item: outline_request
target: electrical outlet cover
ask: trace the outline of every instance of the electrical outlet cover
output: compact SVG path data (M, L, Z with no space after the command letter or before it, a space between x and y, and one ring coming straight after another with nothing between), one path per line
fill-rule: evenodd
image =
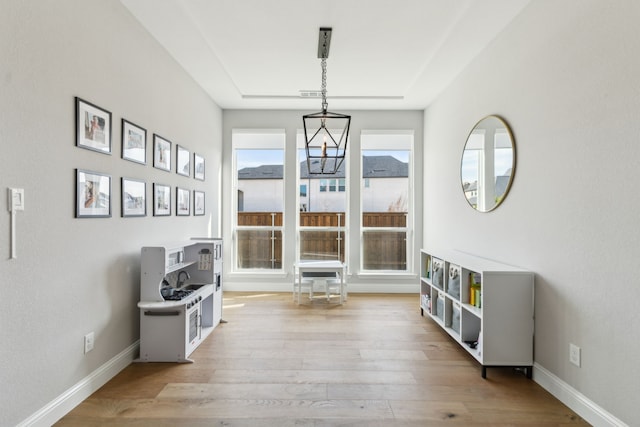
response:
M94 346L94 333L92 332L84 336L84 352L87 353L92 350L93 350Z
M569 349L569 361L573 364L579 367L581 366L581 351L580 347L577 346L571 343L570 342Z

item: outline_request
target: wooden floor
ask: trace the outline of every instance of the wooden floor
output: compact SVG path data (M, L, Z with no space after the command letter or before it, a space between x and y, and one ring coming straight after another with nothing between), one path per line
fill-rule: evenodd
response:
M481 367L429 319L420 317L418 295L374 295L352 294L343 306L317 301L312 304L298 306L291 301L291 294L274 293L256 294L226 292L223 318L229 322L220 325L192 355L194 364L133 363L58 422L57 426L365 426L584 426L588 424L522 373L511 369L489 369L486 380L481 379Z

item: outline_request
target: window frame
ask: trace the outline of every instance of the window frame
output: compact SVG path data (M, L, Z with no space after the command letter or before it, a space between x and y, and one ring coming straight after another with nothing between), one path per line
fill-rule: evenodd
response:
M286 171L285 167L286 151L286 134L285 129L233 129L231 145L232 159L232 171L231 216L232 256L230 269L232 273L253 274L283 274L287 268L285 261L285 247L286 237L284 224L286 223L286 201L287 197L286 186ZM283 188L282 213L282 225L278 226L271 225L265 226L238 226L238 195L239 187L237 150L281 150L283 170L282 183ZM280 268L240 268L239 263L238 246L239 240L238 231L271 231L272 247L273 250L274 233L280 233L282 246L281 250L282 258ZM258 143L258 138L254 140L244 139L241 135L245 136L252 135L263 138Z
M358 180L360 191L359 197L360 209L358 222L359 226L359 242L360 246L359 257L359 273L363 275L371 275L371 274L392 276L414 274L414 247L413 243L415 224L415 194L414 190L415 136L414 130L363 130L361 131L360 148L360 174ZM407 191L407 210L405 227L364 227L364 200L365 193L362 189L371 187L371 178L364 178L364 154L368 151L408 151L409 155L408 164ZM365 243L365 233L386 232L401 232L405 232L406 269L402 270L383 270L365 269L364 247ZM399 139L390 144L387 139L377 138L386 136L391 137L395 136Z
M300 209L296 212L295 231L296 238L295 257L295 262L300 262L301 240L301 233L308 231L319 231L336 233L338 242L338 259L343 258L349 270L349 258L348 260L350 238L349 237L349 190L348 187L343 191L345 199L344 212L340 215L338 220L341 225L335 226L324 226L320 227L316 226L300 226ZM330 179L335 180L333 193L338 194L338 178L319 178L318 193L323 193L330 194ZM299 128L296 133L296 160L300 161L299 152L305 150L305 144L304 131ZM343 164L345 169L345 185L349 180L349 150L347 150ZM296 167L296 186L302 184L302 179L300 173L300 167ZM340 252L340 240L344 241L344 252ZM311 196L312 185L309 185L307 196ZM298 193L297 205L300 206L300 197ZM322 190L322 180L325 185L324 190Z

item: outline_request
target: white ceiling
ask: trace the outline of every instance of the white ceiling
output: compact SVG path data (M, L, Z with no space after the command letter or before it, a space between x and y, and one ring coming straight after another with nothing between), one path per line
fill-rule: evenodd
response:
M327 67L327 95L330 112L345 109L424 109L464 68L531 0L227 0L121 0L136 18L214 100L223 109L305 109L317 111L321 109L320 98L300 98L300 91L321 90L321 68L317 53L319 27L332 27L333 31Z

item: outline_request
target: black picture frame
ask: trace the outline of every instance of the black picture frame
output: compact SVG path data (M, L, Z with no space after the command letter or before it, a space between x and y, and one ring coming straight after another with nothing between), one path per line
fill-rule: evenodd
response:
M176 187L176 216L190 216L190 191L180 187Z
M110 175L98 172L80 169L76 169L76 193L75 212L76 218L104 218L111 217L111 194L112 181Z
M196 153L194 153L194 179L204 181L205 179L205 161L204 157Z
M153 166L158 169L166 171L171 171L171 152L172 142L154 133L153 138Z
M171 216L171 187L167 185L155 183L153 185L153 216Z
M121 213L122 217L143 217L147 215L146 206L146 182L142 180L128 178L122 177L121 182L122 195L121 204Z
M205 215L205 191L200 191L194 190L193 195L193 208L194 216L201 216Z
M176 163L176 172L177 174L189 177L190 175L190 151L183 146L177 144Z
M141 164L146 164L146 129L143 128L123 118L122 119L121 133L122 147L121 158L127 160Z
M111 112L78 97L75 97L76 119L76 146L105 154L110 155L112 151L111 132L112 128L112 117Z

